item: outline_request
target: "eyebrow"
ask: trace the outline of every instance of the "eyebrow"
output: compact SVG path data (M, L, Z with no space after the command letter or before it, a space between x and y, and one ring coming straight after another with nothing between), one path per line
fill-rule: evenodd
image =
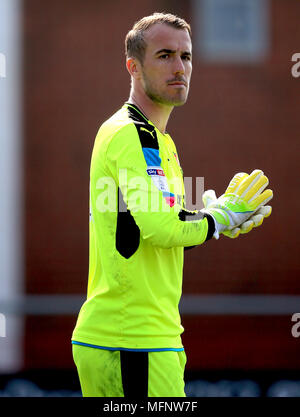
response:
M172 50L164 48L165 49L162 49L156 52L155 55L158 55L162 53L172 54L176 53L176 50ZM192 55L191 52L187 51L185 51L181 54L184 55L190 56Z

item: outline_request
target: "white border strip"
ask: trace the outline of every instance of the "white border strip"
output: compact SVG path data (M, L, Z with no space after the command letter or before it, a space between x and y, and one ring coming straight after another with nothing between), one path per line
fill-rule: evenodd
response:
M180 305L180 313L184 315L289 315L300 311L300 296L285 295L196 295L186 294L182 298ZM23 297L0 302L0 312L15 315L77 315L86 298L84 295L61 294L59 295L27 295Z
M5 57L5 67L1 74L6 77L0 77L0 209L0 297L5 301L23 292L23 237L22 233L23 227L23 187L22 122L23 118L22 101L22 30L22 0L0 0L0 51ZM0 339L0 371L10 372L19 370L23 361L22 343L23 331L23 317L11 316L2 311L0 306L0 312L5 328L1 330L4 337Z

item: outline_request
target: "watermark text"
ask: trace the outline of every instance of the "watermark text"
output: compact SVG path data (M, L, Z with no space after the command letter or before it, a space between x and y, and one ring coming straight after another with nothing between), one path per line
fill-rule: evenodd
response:
M292 316L291 321L293 322L297 322L292 326L291 330L292 336L296 338L300 337L300 313L294 313Z
M195 182L192 177L175 177L171 179L165 177L162 170L156 169L149 170L151 174L143 176L130 176L126 169L119 169L118 184L113 177L101 177L97 180L95 185L96 195L95 205L98 212L126 212L128 208L133 212L149 212L153 213L164 212L169 212L176 209L180 210L183 206L191 211L203 209L202 195L204 191L204 177L196 177ZM93 218L91 212L91 219Z
M292 56L291 61L293 62L297 62L292 66L291 70L291 73L294 78L296 78L300 77L300 53L294 53Z

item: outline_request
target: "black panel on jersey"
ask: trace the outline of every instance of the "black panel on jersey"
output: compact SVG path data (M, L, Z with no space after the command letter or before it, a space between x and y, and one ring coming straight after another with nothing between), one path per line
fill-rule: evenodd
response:
M117 219L116 240L116 248L121 255L127 259L131 257L137 250L139 246L140 240L140 230L136 224L134 219L127 207L125 203L120 189L118 187L118 215Z
M131 103L127 102L126 104L128 105L128 113L130 118L135 121L140 122L148 123L148 119L140 109L135 105Z
M151 125L146 123L138 123L134 122L136 128L138 133L142 148L148 148L159 149L158 141L156 132L154 126Z
M138 133L142 148L148 148L159 149L158 141L156 132L154 126L148 123L146 116L139 114L142 112L134 105L129 103L128 112L129 118L133 120Z
M208 214L204 214L204 217L206 217L208 222L208 230L207 234L206 241L212 238L215 232L215 224L214 220L212 216Z
M191 221L200 220L204 218L206 216L201 212L200 211L194 212L190 212L183 209L178 213L178 215L180 220L183 221Z
M149 368L148 352L120 351L121 372L122 378L124 397L129 398L134 398L139 399L148 397L148 366Z

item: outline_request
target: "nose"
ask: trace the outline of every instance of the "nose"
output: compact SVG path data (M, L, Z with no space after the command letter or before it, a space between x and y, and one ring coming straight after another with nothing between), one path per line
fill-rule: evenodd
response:
M185 70L185 68L182 60L180 56L176 56L173 69L173 73L176 74L184 74Z

